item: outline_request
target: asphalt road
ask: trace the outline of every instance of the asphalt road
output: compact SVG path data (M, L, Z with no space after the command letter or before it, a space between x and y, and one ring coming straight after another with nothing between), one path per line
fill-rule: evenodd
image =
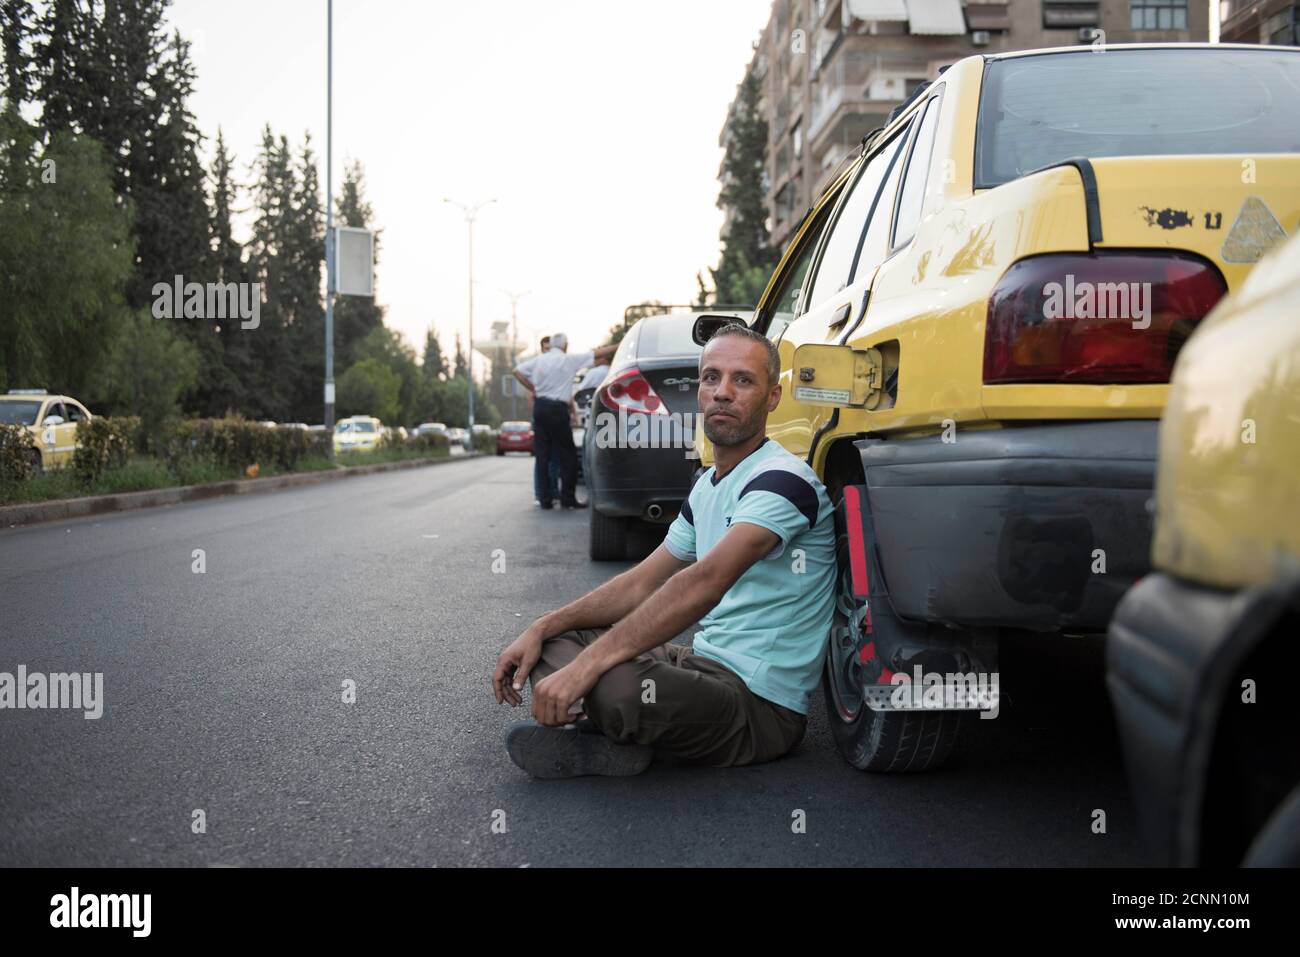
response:
M622 567L588 562L586 514L531 508L531 458L477 459L308 487L0 532L0 672L103 672L105 706L99 721L68 711L0 710L0 865L309 865L530 866L677 865L1126 865L1143 863L1095 645L1031 643L1002 653L1002 712L996 720L969 722L954 760L935 774L895 777L864 774L845 765L833 748L818 693L806 738L791 755L770 764L732 770L656 765L638 778L533 781L508 762L502 734L525 714L494 703L488 679L498 653L535 615L592 587ZM1106 812L1106 834L1093 833L1094 809ZM194 549L205 550L206 573L193 573ZM343 703L343 681L356 682L356 703ZM203 810L207 832L193 833L194 810ZM806 833L792 830L797 811L805 812Z

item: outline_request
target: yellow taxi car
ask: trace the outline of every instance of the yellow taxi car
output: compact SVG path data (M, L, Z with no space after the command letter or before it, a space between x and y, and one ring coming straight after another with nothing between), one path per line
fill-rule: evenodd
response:
M337 422L334 429L333 446L335 453L357 451L372 451L377 447L384 435L384 426L380 420L372 416L354 415Z
M1109 627L1107 681L1122 737L1128 771L1146 838L1161 863L1178 866L1251 864L1300 867L1300 724L1294 706L1293 679L1300 666L1300 397L1300 235L1265 260L1202 324L1177 360L1161 430L1152 561L1156 569L1125 595Z
M39 451L33 453L31 464L35 472L70 464L77 445L76 438L77 423L91 419L91 414L80 402L69 396L52 394L42 389L14 389L0 397L0 424L27 426Z
M778 343L783 397L768 423L768 435L810 463L827 485L841 525L841 583L824 682L831 726L841 753L860 769L909 771L935 767L951 753L963 710L990 710L967 696L928 708L889 692L915 676L996 680L998 640L1007 633L1101 634L1121 596L1149 567L1157 430L1175 357L1190 333L1228 290L1239 287L1262 254L1300 223L1300 48L1184 44L1064 48L965 58L913 95L816 202L771 277L750 324ZM702 342L725 318L700 318L695 337Z

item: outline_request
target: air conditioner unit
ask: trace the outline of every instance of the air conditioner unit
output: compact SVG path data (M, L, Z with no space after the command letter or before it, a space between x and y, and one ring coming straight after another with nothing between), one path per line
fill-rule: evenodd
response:
M990 32L986 30L976 30L971 33L971 41L974 46L980 47L989 45L990 41Z
M1091 43L1100 31L1094 27L1080 27L1077 32L1077 37L1080 42L1087 43Z

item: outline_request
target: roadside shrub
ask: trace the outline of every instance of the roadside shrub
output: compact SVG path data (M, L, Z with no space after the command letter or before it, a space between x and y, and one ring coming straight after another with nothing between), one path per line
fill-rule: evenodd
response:
M0 424L0 484L15 484L28 478L31 471L31 452L39 452L31 433L25 426Z
M449 450L449 442L446 435L438 432L428 432L422 435L410 435L404 438L394 431L385 434L378 444L378 450L383 451L394 451L430 455L435 455Z
M175 472L181 463L206 462L218 467L242 471L254 464L291 471L301 459L310 456L329 454L331 439L330 434L283 426L271 427L239 419L197 419L177 422L166 428L161 444L163 456Z
M88 488L98 482L108 470L124 468L140 439L140 420L135 417L96 417L78 423L76 433L77 446L72 459L72 471L81 485Z
M490 432L475 432L473 439L474 451L482 453L496 453L497 437L495 433Z

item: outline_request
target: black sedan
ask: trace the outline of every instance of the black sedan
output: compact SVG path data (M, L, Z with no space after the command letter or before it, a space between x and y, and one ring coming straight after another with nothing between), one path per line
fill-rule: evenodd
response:
M583 456L590 501L590 555L593 560L625 560L628 531L635 522L658 528L661 536L678 513L689 491L698 462L693 451L693 430L697 423L698 366L701 347L692 340L692 327L698 314L685 312L641 318L628 332L612 360L608 374L595 393L586 427Z

